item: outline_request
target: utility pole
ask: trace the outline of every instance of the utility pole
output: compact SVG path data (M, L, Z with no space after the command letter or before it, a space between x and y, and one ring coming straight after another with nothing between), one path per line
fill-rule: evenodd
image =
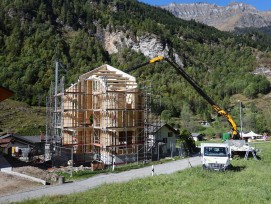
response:
M57 136L58 138L57 124L58 120L57 122L58 119L57 114L57 107L58 103L57 105L58 101L57 99L58 89L58 60L56 60L55 75L55 89L54 104L55 102L54 107L54 119L53 123L54 127L54 136L56 140L56 143L58 139Z
M243 140L242 133L243 133L242 126L243 128L242 119L242 103L239 99L240 111L240 128L241 134L240 135Z

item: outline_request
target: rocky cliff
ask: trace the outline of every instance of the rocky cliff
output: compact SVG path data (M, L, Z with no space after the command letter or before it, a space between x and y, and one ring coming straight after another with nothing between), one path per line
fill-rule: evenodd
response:
M141 52L144 56L151 58L153 58L159 56L169 57L169 46L166 44L162 43L159 37L153 34L151 34L147 33L141 36L131 36L128 31L125 32L121 30L111 31L107 26L107 28L100 31L101 35L100 35L103 46L108 53L111 54L119 52L121 49L125 48L129 48L137 52ZM182 64L180 57L176 54L174 54L175 60L179 65L183 65Z
M221 30L227 31L231 31L237 28L248 28L250 27L259 28L271 26L271 11L262 12L258 10L254 7L243 3L231 3L226 6L220 6L213 4L203 3L181 4L172 3L161 7L171 12L176 16L182 19L189 20L194 19L195 21L203 23L217 28Z

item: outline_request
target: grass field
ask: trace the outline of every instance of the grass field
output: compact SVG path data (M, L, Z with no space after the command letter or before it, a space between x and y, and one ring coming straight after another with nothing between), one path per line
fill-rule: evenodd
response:
M104 185L98 188L81 193L64 196L45 197L37 200L30 200L23 202L28 204L31 203L95 203L192 203L239 203L271 203L271 143L257 144L261 151L258 155L260 160L255 160L251 158L248 160L241 159L231 161L234 167L233 170L225 172L213 172L203 170L199 167L182 171L169 175L162 175L135 180L127 183Z

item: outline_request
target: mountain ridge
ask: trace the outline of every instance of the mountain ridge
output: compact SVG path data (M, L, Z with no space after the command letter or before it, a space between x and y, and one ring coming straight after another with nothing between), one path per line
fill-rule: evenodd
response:
M238 28L244 28L253 27L258 28L271 26L271 10L267 11L259 11L254 7L250 5L243 3L239 3L233 2L225 6L219 6L215 4L203 3L180 4L174 3L169 4L165 6L161 6L161 8L168 10L176 16L182 19L189 20L194 20L198 22L203 23L207 25L215 27L220 30L227 31L232 31Z

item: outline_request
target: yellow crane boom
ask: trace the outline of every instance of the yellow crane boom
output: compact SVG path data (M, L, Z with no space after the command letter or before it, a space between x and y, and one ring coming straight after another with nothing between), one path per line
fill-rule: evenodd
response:
M201 88L194 79L189 76L183 69L183 68L178 65L174 62L162 56L158 56L158 57L153 58L147 62L144 63L130 68L125 70L125 72L129 72L137 69L146 65L162 61L163 60L167 61L172 67L174 67L177 72L188 81L191 86L211 105L215 111L219 116L224 116L227 120L231 126L232 132L232 139L238 139L240 138L239 133L237 129L237 125L236 124L229 113L228 113L217 105Z

